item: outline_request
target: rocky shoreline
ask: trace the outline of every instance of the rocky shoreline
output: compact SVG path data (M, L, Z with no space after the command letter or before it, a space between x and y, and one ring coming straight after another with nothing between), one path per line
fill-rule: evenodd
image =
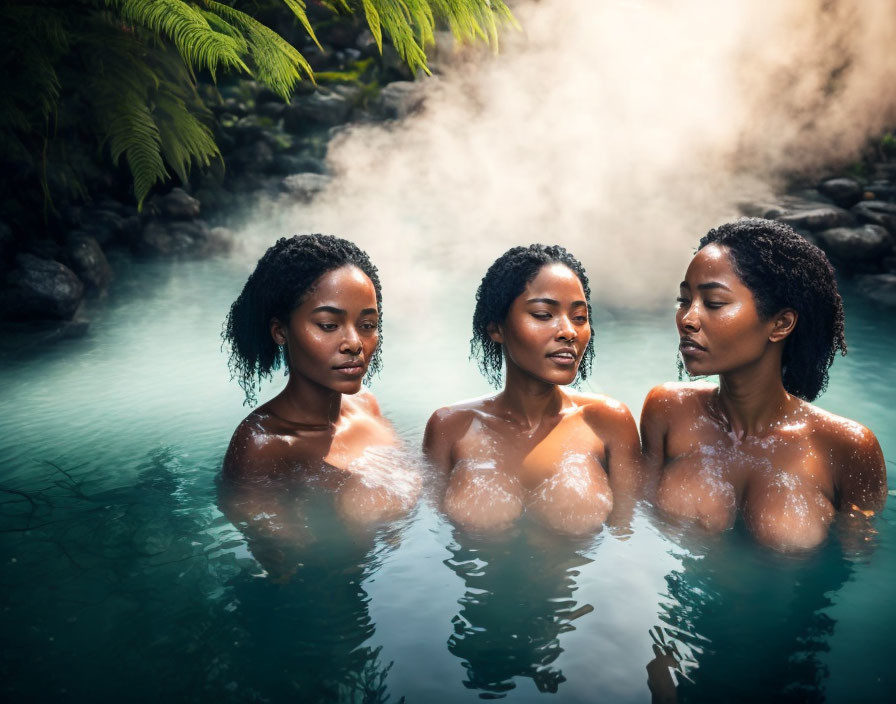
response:
M421 83L415 81L389 45L381 57L368 30L351 31L334 31L322 51L313 46L302 47L320 78L317 86L301 84L289 103L251 80L235 80L201 89L215 118L215 136L226 166L195 175L188 191L178 186L149 198L140 212L133 203L106 197L61 209L61 225L54 231L25 236L0 221L0 318L19 329L34 328L46 340L83 335L90 325L83 315L84 299L103 295L115 274L106 254L118 250L135 257L207 257L228 251L234 239L227 226L236 214L262 197L283 195L299 201L309 201L331 181L324 158L329 140L348 124L399 119L416 110L422 102ZM742 203L742 214L784 221L827 252L841 275L857 278L857 291L884 307L896 307L896 158L865 163L863 175L832 175L811 188L797 188L770 201ZM431 57L431 66L438 72L439 59L452 51L452 36L441 34Z
M801 188L768 202L741 203L740 208L744 215L778 220L789 225L826 252L840 275L856 279L856 289L864 297L885 307L896 307L896 161L880 161L870 165L870 176L863 179L841 176L824 179L814 188Z

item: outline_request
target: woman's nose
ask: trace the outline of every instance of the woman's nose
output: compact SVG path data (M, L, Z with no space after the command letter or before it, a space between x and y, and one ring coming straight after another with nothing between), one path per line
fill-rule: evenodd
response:
M696 331L700 329L699 317L697 307L692 303L685 309L679 311L679 327L689 331Z
M572 341L576 339L577 335L575 328L568 316L562 316L558 318L557 339Z
M357 331L352 325L346 328L346 333L339 351L352 354L360 354L362 347L361 339Z

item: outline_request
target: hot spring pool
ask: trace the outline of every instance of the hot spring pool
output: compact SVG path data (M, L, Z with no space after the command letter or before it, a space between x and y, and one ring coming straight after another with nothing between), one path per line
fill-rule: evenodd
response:
M5 348L0 379L0 538L3 692L7 701L36 700L382 701L451 702L503 697L516 701L650 701L647 674L655 640L675 642L688 675L679 690L681 701L889 701L896 684L889 647L896 620L896 512L892 498L878 522L876 539L860 554L846 554L834 540L809 557L784 557L756 547L738 531L714 538L670 533L644 509L636 514L630 531L607 531L587 541L525 531L491 542L460 535L424 502L405 520L373 535L325 536L305 552L293 580L281 585L264 576L241 534L218 510L216 476L232 430L246 412L238 386L229 381L218 333L226 311L248 274L246 263L223 260L189 263L120 263L109 301L95 306L90 334L25 356ZM418 446L428 414L438 406L488 391L466 355L474 281L469 287L421 321L392 313L386 287L384 371L372 389L408 444ZM881 441L894 487L896 470L896 331L890 313L870 308L846 290L849 357L837 360L821 406L868 424ZM607 312L596 302L597 356L590 388L623 399L637 416L648 388L675 375L676 336L671 311L664 313Z

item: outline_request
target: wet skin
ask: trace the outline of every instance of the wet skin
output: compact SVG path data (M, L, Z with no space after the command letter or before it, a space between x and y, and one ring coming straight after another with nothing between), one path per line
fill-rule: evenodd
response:
M423 448L431 462L445 474L443 508L455 523L477 531L504 530L525 511L557 531L579 535L598 530L613 510L615 498L620 506L628 504L621 497L632 495L640 478L640 455L637 428L627 407L607 397L575 393L560 387L573 382L591 334L583 288L575 274L563 264L545 265L513 302L504 321L491 327L490 336L503 346L507 374L504 391L494 396L457 404L437 410L428 421Z
M784 342L799 322L796 312L786 308L765 321L759 317L752 293L733 270L727 247L711 244L695 254L682 283L676 319L686 368L690 375L719 374L719 388L706 383L664 384L650 391L642 411L641 430L646 462L657 475L657 504L666 514L694 521L711 532L731 528L739 511L758 541L782 551L814 548L826 538L829 526L838 511L857 524L882 508L886 495L885 463L878 443L871 431L856 422L831 414L787 393L782 384L781 364Z
M398 437L383 416L373 395L361 391L362 379L378 344L376 291L370 279L358 267L346 266L324 273L286 321L272 320L269 328L276 343L286 346L290 375L285 390L255 410L236 429L226 455L222 475L225 481L246 487L238 493L243 516L282 515L285 509L270 504L275 493L263 490L273 482L296 484L309 483L337 489L337 509L348 519L362 523L382 520L408 511L419 492L420 477L404 462L397 460ZM256 486L257 501L253 501L252 485ZM288 532L285 523L274 531Z

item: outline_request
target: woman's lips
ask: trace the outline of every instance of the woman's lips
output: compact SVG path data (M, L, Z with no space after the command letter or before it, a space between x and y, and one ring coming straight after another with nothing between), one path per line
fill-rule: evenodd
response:
M574 350L568 350L564 349L548 354L547 357L556 363L562 366L569 366L574 365L577 361L577 357Z
M359 362L354 362L334 367L334 371L342 375L353 378L356 377L363 376L365 369L363 364Z
M682 355L695 355L706 352L707 349L690 339L684 338L680 342L679 349Z

